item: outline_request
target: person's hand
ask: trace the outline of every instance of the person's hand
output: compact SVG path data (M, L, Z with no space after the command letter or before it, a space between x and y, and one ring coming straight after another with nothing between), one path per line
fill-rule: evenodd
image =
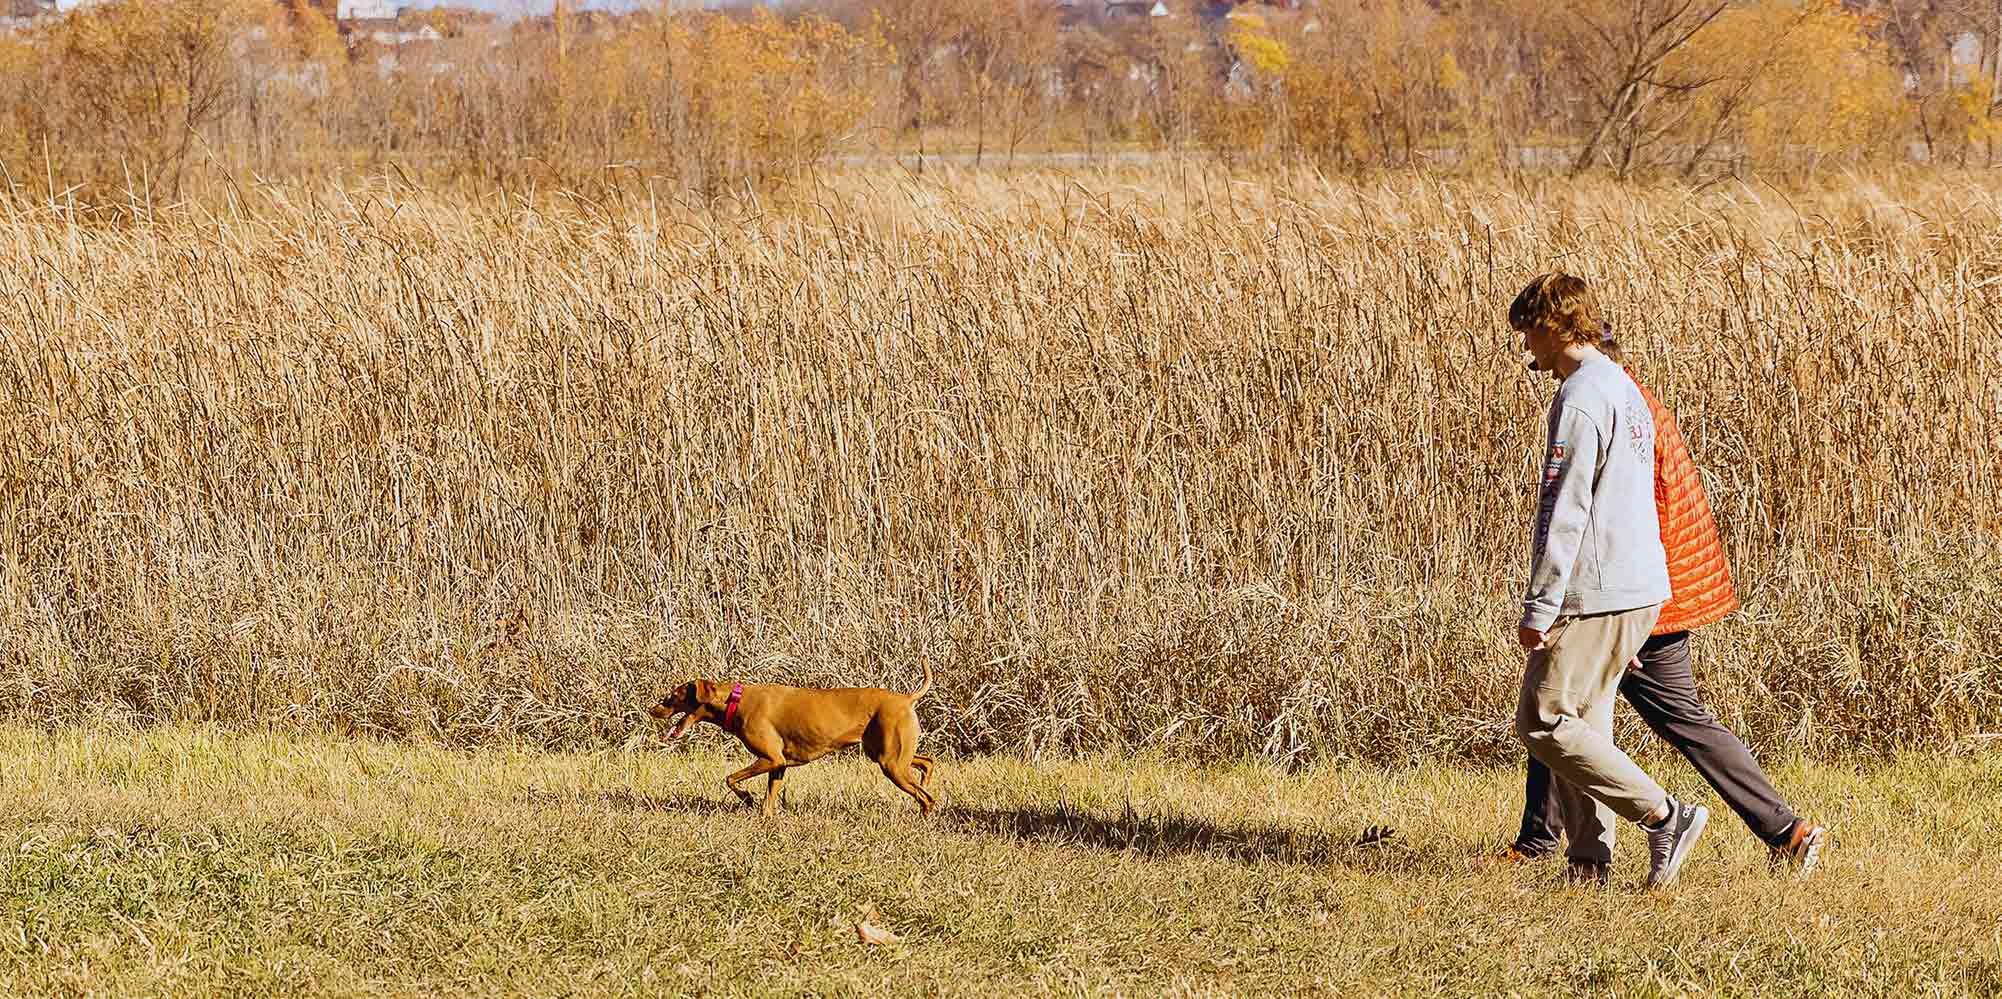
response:
M1632 671L1640 671L1642 668L1641 660L1636 655L1627 665L1627 670Z
M1518 642L1524 650L1532 652L1546 648L1546 632L1525 626L1519 626L1518 631Z

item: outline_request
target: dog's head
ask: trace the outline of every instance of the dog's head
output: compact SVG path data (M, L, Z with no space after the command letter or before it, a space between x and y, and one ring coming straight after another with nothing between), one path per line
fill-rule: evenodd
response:
M670 691L657 703L649 708L649 715L664 722L680 714L681 720L671 728L668 738L679 739L698 721L713 720L720 722L724 714L724 706L720 704L715 684L707 680L695 679L687 682Z

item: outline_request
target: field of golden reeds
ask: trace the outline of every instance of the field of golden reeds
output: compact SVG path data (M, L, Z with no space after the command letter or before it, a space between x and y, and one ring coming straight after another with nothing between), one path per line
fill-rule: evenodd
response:
M234 187L207 207L116 211L0 198L0 714L34 724L105 720L271 724L442 740L592 746L644 737L643 704L680 677L913 686L928 662L940 683L923 719L944 748L1038 754L1149 745L1187 756L1396 759L1505 750L1520 664L1512 636L1547 386L1524 371L1502 313L1527 277L1556 266L1595 280L1642 379L1674 408L1702 466L1745 609L1698 637L1699 674L1721 713L1756 744L1814 754L1957 746L2002 722L2002 189L1985 177L1851 179L1806 193L1733 183L1704 188L1231 173L1165 165L1081 176L846 172L775 195L693 206L660 196L431 191L392 185Z

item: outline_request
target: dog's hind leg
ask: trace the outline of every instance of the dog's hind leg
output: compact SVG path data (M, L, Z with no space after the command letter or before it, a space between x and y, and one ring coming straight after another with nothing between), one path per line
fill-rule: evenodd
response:
M934 798L912 777L910 764L898 766L895 760L884 759L879 764L884 773L896 786L910 795L918 802L922 815L929 815L934 806Z
M931 758L920 755L914 755L911 760L911 767L919 773L919 785L927 787L934 763Z
M768 789L763 804L762 814L767 817L773 816L776 808L782 801L782 787L788 767L781 766L767 773L768 783Z
M890 721L879 715L864 731L862 743L865 753L879 765L886 777L917 801L923 814L929 815L935 800L911 774L919 759L915 754L917 731L915 713L906 706L903 717ZM928 773L931 761L927 759L922 769Z

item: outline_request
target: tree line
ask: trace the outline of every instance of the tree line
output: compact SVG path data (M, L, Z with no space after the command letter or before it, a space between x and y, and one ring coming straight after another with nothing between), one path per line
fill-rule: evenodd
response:
M696 13L666 5L629 13L499 20L446 10L407 12L392 29L342 27L309 0L107 0L0 33L0 182L17 191L93 189L128 197L177 197L192 176L299 176L361 168L577 182L639 176L707 192L791 175L837 155L959 156L990 163L1047 151L1157 150L1240 159L1281 159L1346 170L1418 166L1702 175L1747 170L1802 174L1839 166L1921 159L1965 165L1990 163L1998 130L2002 0L1322 0L1318 4L1162 2L1167 14L1094 0L829 0L815 5Z

